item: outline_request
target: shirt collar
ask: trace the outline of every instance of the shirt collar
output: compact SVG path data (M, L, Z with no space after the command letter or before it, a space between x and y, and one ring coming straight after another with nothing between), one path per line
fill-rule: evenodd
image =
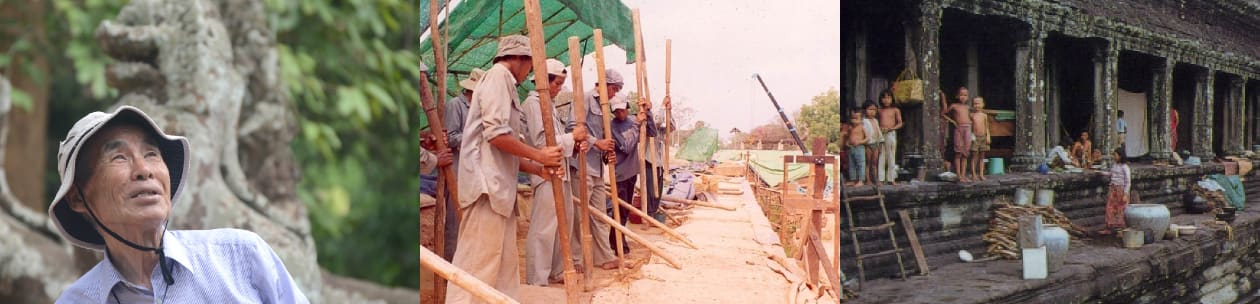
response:
M121 274L114 266L108 254L104 254L104 259L95 266L93 270L85 274L83 278L90 282L99 282L103 288L92 289L93 294L88 295L93 299L104 299L112 289L115 286L120 283L126 284L125 278ZM177 236L170 231L166 231L163 240L164 252L167 258L175 261L174 265L180 265L185 271L193 272L190 261L187 248L181 242ZM154 276L161 276L160 270L155 269Z

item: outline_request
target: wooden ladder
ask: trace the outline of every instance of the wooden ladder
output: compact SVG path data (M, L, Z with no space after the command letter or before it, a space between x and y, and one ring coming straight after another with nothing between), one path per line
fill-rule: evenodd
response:
M872 196L846 196L840 200L844 205L848 220L847 220L856 256L859 274L859 281L858 288L860 289L865 280L864 267L864 260L870 258L893 254L895 254L898 262L901 278L906 280L907 276L905 266L902 256L902 250L897 243L896 237L894 231L895 222L891 221L884 200L884 195L878 184L873 186L876 190L876 194ZM852 202L868 202L870 201L878 201L882 215L884 220L883 224L871 226L855 226L855 220L853 214ZM882 231L887 231L893 249L869 254L863 254L857 232L871 232Z

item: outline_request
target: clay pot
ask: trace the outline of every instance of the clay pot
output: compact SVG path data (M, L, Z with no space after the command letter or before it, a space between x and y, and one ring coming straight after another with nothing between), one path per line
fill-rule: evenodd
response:
M1053 206L1055 192L1051 189L1040 189L1036 191L1035 202L1037 206Z
M1057 225L1047 224L1043 226L1041 234L1043 240L1047 251L1047 266L1048 272L1054 272L1062 268L1067 255L1070 242L1070 236L1066 230Z
M1129 204L1125 210L1124 216L1127 227L1146 231L1153 240L1161 240L1170 224L1170 211L1164 204Z

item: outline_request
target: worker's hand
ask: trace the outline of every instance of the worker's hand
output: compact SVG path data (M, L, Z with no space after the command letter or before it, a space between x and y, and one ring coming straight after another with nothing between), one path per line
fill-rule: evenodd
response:
M664 97L662 104L667 109L671 109L672 107L671 98L668 96Z
M426 150L432 151L436 151L436 138L434 137L432 132L426 131L421 134L420 147Z
M550 167L556 166L560 166L563 157L562 150L559 146L549 146L539 149L538 157L534 160L545 166Z
M638 103L639 109L641 113L646 112L650 113L651 109L651 105L650 101L645 98L640 97L638 101Z
M587 141L583 140L584 141L577 141L578 154L579 153L585 153L589 150L590 146L590 145Z
M440 167L447 167L453 164L453 154L448 150L441 151L435 152L438 160L437 165Z
M603 151L609 152L613 151L615 147L615 143L610 139L600 139L602 140L597 140L595 144L596 148Z
M542 177L546 178L563 178L566 170L563 166L558 167L544 167L544 173L547 175Z
M637 123L642 124L646 119L647 112L641 111L637 113L635 118Z
M576 125L572 133L573 139L578 142L585 142L588 137L588 132L585 127L586 126L580 125Z
M604 152L604 158L606 163L615 163L616 161L616 157L615 153L610 152L606 152L605 154Z

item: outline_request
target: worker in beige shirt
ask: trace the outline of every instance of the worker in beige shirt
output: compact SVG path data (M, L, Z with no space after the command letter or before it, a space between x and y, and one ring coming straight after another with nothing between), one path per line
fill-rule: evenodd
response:
M460 148L459 187L459 205L464 211L453 264L510 297L516 297L519 286L519 271L516 241L516 177L519 172L541 175L560 176L560 170L548 170L539 165L558 167L563 156L560 147L533 148L523 143L519 138L524 130L522 113L515 87L531 72L530 41L525 36L511 35L500 39L493 66L474 90ZM470 293L453 283L448 283L447 303L482 303ZM537 162L521 161L522 157Z
M552 181L539 176L532 176L530 180L534 195L530 218L530 224L525 242L526 256L525 284L545 286L553 282L561 282L564 263L573 262L564 260L560 244L557 240L557 229L569 229L571 236L579 235L578 228L569 185L571 180L567 175L562 178L564 205L567 227L558 227ZM535 91L529 94L523 104L526 123L525 142L531 146L538 148L546 146L539 93ZM575 149L583 150L574 143L581 142L583 147L587 138L587 132L584 127L575 128L572 133L563 134L564 126L553 108L546 110L551 111L553 127L556 131L555 140L566 158L562 162L562 168L568 168L569 157L574 157ZM557 96L567 77L567 72L563 63L554 59L547 59L547 80L551 89L548 93L553 100ZM571 256L580 256L580 237L570 237Z

